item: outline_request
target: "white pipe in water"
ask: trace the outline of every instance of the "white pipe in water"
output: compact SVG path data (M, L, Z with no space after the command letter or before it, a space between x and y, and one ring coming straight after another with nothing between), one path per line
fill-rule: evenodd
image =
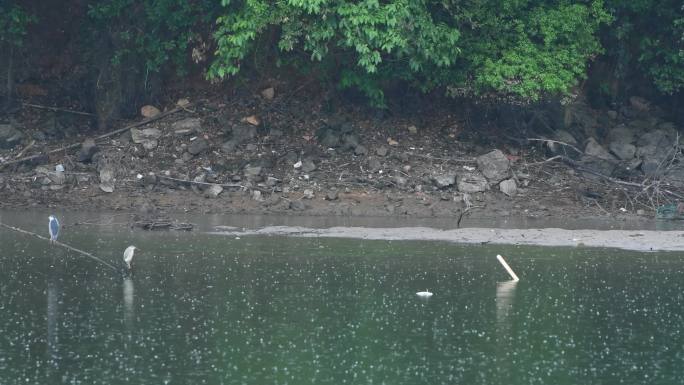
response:
M514 282L520 281L519 280L519 278L507 263L501 255L497 255L498 260L503 266L509 274Z

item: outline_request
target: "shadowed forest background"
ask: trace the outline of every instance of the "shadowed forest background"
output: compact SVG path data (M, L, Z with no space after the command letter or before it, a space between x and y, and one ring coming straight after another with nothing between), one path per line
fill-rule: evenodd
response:
M380 108L395 108L444 97L491 103L528 104L555 98L569 100L581 94L587 97L594 107L608 107L637 94L670 109L679 103L684 77L684 11L680 2L644 0L634 1L545 1L505 0L442 1L250 0L245 1L113 0L87 1L4 1L0 2L0 36L3 109L10 112L17 96L50 96L61 101L60 105L75 105L98 115L99 125L108 125L112 119L134 115L142 104L158 101L171 88L191 89L205 81L236 84L272 77L290 79L308 88L305 93L328 99L343 99Z

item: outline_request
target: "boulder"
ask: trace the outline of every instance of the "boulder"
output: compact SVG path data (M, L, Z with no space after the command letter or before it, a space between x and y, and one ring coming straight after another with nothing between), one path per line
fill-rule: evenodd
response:
M269 87L261 91L261 96L268 100L272 100L273 99L275 95L275 91L273 87Z
M193 141L189 144L187 149L188 153L192 154L193 155L197 155L206 151L209 149L209 145L207 141L203 138L197 138L197 139Z
M369 157L368 160L368 166L370 171L374 173L382 169L382 165L380 161L377 158L373 157Z
M589 138L585 147L585 151L584 151L587 156L605 160L615 160L615 157L607 150L602 146L593 138Z
M262 167L258 166L256 166L246 165L243 170L245 177L249 178L253 178L256 177L260 175L262 171Z
M191 135L197 133L201 131L201 122L200 118L187 118L175 122L170 126L176 136L180 136Z
M330 201L334 201L338 199L338 191L336 190L331 190L326 193L325 199Z
M487 180L481 173L477 172L473 172L469 173L460 174L457 178L457 188L459 192L467 193L471 193L482 192L486 191L489 187Z
M219 185L215 184L212 184L207 187L204 191L204 195L209 198L217 198L223 191L223 187Z
M24 136L25 135L11 124L0 124L0 149L10 149L14 147L20 143Z
M383 157L387 155L389 151L389 149L385 146L381 146L376 149L376 154L379 156Z
M479 171L486 177L489 182L493 183L497 183L502 180L510 177L510 162L503 152L497 149L476 158Z
M452 173L447 173L449 174L440 174L434 175L432 176L432 180L437 187L440 188L445 188L454 185L456 182L456 175Z
M130 132L132 141L137 144L142 144L145 149L150 150L155 149L158 145L158 140L161 135L161 131L155 128L151 128L140 130L133 128L131 128Z
M630 143L616 141L609 144L609 149L611 153L615 155L618 159L623 160L629 160L634 158L636 153L636 146Z
M150 105L146 105L142 107L141 108L140 112L143 117L148 118L152 118L157 116L162 113L161 112L157 107Z
M114 174L114 170L110 167L104 167L99 171L100 184L99 186L101 190L105 192L110 193L114 191L114 185L115 181Z
M515 180L513 179L508 179L499 183L499 188L501 192L508 196L515 196L517 193L517 184Z
M308 158L302 161L302 163L301 168L303 172L308 173L312 172L312 171L316 170L317 167L315 163L312 159Z
M93 156L99 149L94 139L88 138L83 142L79 151L77 155L77 161L85 163L92 161Z

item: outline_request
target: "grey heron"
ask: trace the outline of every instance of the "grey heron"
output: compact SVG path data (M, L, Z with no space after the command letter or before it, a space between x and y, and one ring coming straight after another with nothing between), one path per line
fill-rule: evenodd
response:
M140 250L138 248L132 245L125 249L123 256L123 259L125 263L128 270L132 270L132 262L135 250L137 249Z
M53 242L57 240L59 233L60 229L60 225L58 220L55 216L51 215L49 217L49 226L48 226L50 238L50 242Z

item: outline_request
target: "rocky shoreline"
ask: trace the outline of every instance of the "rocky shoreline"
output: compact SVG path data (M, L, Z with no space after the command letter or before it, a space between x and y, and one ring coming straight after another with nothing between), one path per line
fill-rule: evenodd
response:
M183 98L163 112L149 105L141 109L145 124L134 122L115 131L116 135L91 132L87 137L77 134L83 121L69 113L38 115L26 111L0 125L0 208L53 208L93 210L124 210L146 215L177 212L305 215L449 217L460 223L463 218L566 218L654 218L656 205L677 201L684 186L684 168L680 164L679 129L644 99L634 98L619 110L597 111L578 101L554 115L554 109L546 109L543 116L515 133L517 140L506 139L511 130L500 127L490 132L465 129L460 119L441 113L439 121L427 122L413 116L378 118L365 113L327 114L319 107L290 101L280 109L274 90L264 89L242 108L209 98L191 103Z

